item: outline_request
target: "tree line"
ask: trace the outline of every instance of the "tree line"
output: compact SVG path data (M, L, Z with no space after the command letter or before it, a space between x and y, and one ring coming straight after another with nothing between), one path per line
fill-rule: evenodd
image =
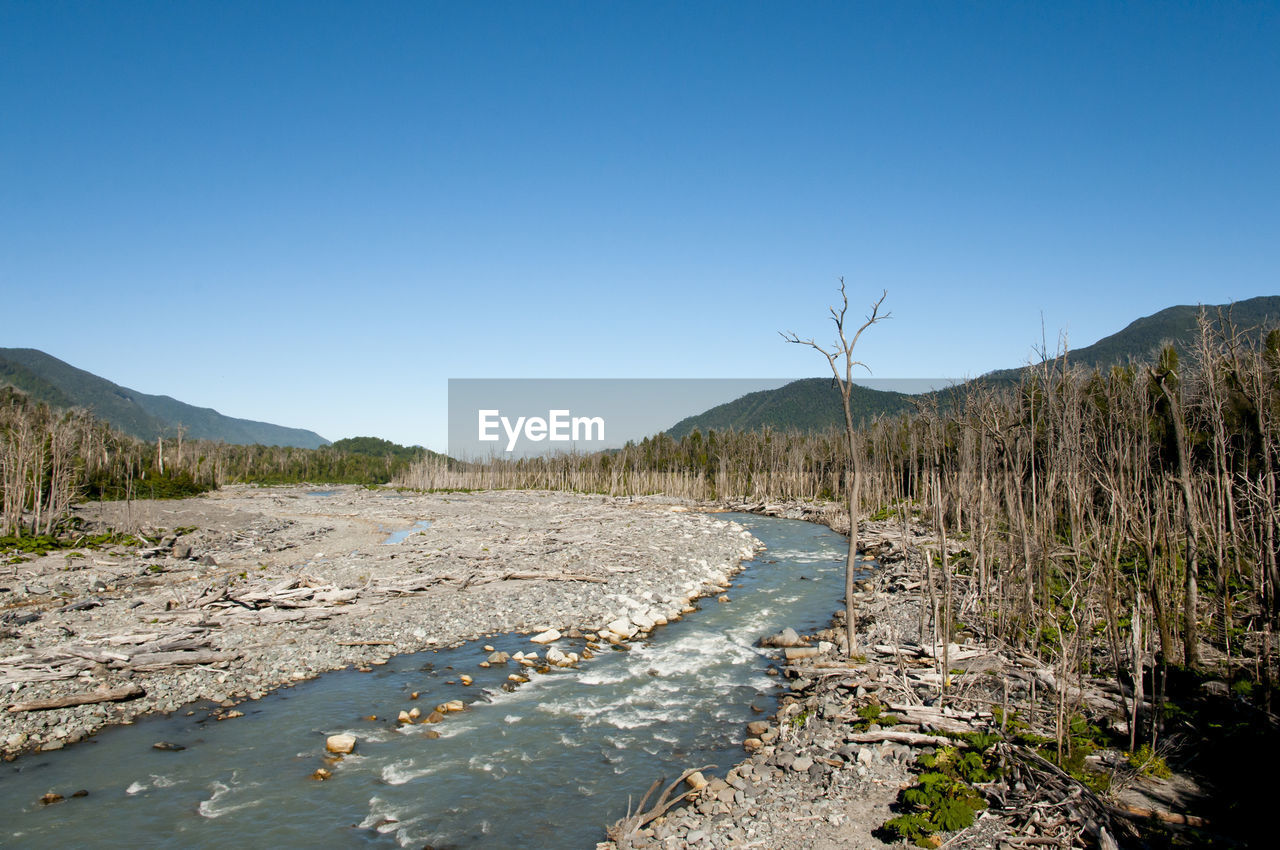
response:
M122 434L83 410L58 409L33 400L11 387L0 388L0 537L55 534L75 502L84 499L174 498L198 494L228 483L284 484L305 482L374 485L387 482L428 453L417 447L406 447L375 438L350 438L319 449L254 445L235 445L203 440L184 440L180 430L173 438L147 442Z

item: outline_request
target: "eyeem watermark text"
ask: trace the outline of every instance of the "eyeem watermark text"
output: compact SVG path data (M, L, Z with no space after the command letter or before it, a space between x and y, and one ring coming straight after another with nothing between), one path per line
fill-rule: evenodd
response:
M568 409L549 410L547 418L518 416L514 423L497 409L479 409L478 414L478 440L485 442L492 442L501 440L500 428L507 436L506 452L513 452L521 436L532 442L547 440L554 442L603 441L605 437L605 422L603 417L574 417Z

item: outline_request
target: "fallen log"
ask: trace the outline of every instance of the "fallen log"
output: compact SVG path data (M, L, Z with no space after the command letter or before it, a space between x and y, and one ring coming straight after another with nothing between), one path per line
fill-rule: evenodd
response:
M139 671L154 671L177 665L198 664L207 664L233 660L239 657L239 653L232 652L200 651L189 652L179 651L175 652L164 652L146 653L135 655L128 666Z
M13 713L53 709L106 702L116 702L136 698L145 695L144 689L136 684L132 684L110 689L102 689L61 697L13 704L8 707L8 712Z
M1144 819L1154 819L1164 823L1197 827L1205 827L1209 824L1206 819L1196 816L1137 806L1131 804L1123 803L1118 807L1113 807L1113 811L1126 817Z
M619 849L632 847L634 840L640 831L650 822L661 816L673 806L693 796L697 795L700 789L691 788L673 797L669 796L675 789L692 775L716 766L707 765L699 768L691 768L686 770L663 790L652 807L646 809L649 799L661 785L662 779L656 779L641 799L636 810L632 811L629 800L627 815L606 829L606 835Z
M102 602L96 599L90 599L73 603L54 609L55 613L84 610L88 610L94 608L102 606Z
M975 727L966 718L949 716L936 711L922 710L918 707L899 704L891 704L888 710L905 721L921 725L926 724L938 731L961 733L975 731Z
M461 577L450 575L442 575L437 577L413 579L399 584L378 585L372 588L372 592L387 594L394 593L407 594L424 591L432 588L438 584L446 582L464 582Z
M68 655L103 664L109 664L114 661L123 662L127 662L131 656L125 654L107 651L103 651L95 652L92 650L76 647L67 647L63 651Z
M607 579L582 574L568 573L561 573L557 574L534 572L513 572L503 576L499 581L520 580L569 581L576 581L596 583L606 583Z
M961 748L968 747L964 741L941 736L901 731L882 730L874 732L857 733L845 736L847 742L856 743L877 743L886 741L905 744L912 746L955 746ZM840 716L841 720L857 720L862 719L854 716Z

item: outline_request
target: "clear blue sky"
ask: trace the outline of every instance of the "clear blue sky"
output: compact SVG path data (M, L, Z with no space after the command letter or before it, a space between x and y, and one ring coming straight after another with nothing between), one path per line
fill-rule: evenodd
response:
M864 336L862 355L880 377L964 377L1026 361L1044 323L1079 347L1172 303L1215 303L1280 292L1280 7L1271 3L338 3L0 2L0 345L35 347L122 384L242 416L313 429L332 439L364 433L443 447L448 377L752 377L822 375L817 353L781 343L777 330L827 336L824 313L843 274L860 309L884 288L895 319Z

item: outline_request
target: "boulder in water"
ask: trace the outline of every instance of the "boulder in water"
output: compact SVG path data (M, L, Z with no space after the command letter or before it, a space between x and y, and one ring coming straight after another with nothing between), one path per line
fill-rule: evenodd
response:
M761 639L760 644L763 647L785 648L790 647L797 647L803 644L799 635L794 629L787 627L782 632Z
M339 754L349 754L354 751L357 741L354 735L347 734L330 735L326 741L326 748L328 752Z

